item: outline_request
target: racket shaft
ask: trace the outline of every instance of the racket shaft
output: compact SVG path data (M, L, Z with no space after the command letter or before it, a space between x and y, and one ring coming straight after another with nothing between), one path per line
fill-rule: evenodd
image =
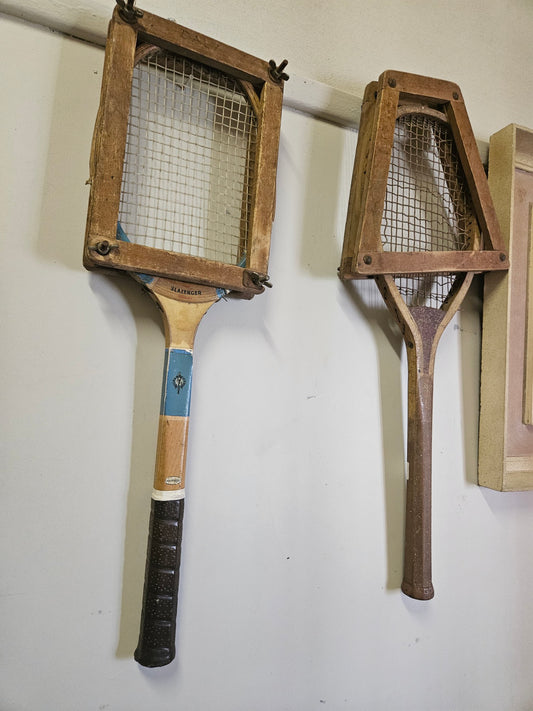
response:
M409 406L408 429L408 453L409 473L406 492L406 510L404 548L404 573L402 587L404 593L416 599L427 600L434 596L431 565L431 483L433 375L427 372L419 373L415 359L409 363Z

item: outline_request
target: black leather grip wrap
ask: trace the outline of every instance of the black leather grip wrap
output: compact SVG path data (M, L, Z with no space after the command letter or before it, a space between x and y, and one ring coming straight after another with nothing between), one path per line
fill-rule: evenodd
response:
M174 659L177 605L184 505L184 499L169 501L157 501L152 499L141 623L139 641L134 654L135 660L140 664L147 667L159 667L168 664Z

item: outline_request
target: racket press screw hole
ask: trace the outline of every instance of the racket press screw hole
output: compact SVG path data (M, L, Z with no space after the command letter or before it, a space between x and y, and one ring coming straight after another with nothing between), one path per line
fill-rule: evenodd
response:
M363 258L363 260L364 264L368 265L372 264L372 257L369 255L365 255Z
M287 81L290 76L283 71L289 62L286 59L281 62L279 66L276 63L272 58L269 62L269 73L274 82L279 84L283 81Z
M394 88L396 87L397 83L396 79L392 78L390 78L389 77L388 82L389 87Z
M502 252L499 256L500 261L505 262L507 258L506 254Z
M457 92L453 92L452 96L454 100L459 100L459 93Z

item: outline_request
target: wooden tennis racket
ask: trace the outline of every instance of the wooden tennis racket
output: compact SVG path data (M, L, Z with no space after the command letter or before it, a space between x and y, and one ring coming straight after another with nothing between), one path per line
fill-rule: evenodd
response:
M419 599L430 599L434 595L431 570L431 498L433 378L436 349L441 334L460 306L474 276L470 273L425 273L377 277L376 282L387 305L397 320L407 345L408 361L408 430L407 459L409 467L406 494L403 591L409 596ZM407 105L398 110L382 220L382 242L384 251L417 252L472 250L479 245L479 233L453 140L445 114L425 107Z
M476 271L505 269L508 265L483 171L458 87L447 82L387 71L378 82L370 84L365 94L340 275L345 279L373 275L390 311L398 323L407 347L408 363L408 420L406 510L402 592L413 598L427 600L434 596L431 567L431 488L433 379L436 350L440 336L460 306Z
M282 80L268 74L268 65L163 19L140 12L130 19L116 12L110 27L102 98L93 148L93 173L85 256L86 266L125 269L150 293L162 312L165 329L165 357L140 635L134 658L145 667L168 665L175 656L175 634L185 489L185 468L192 376L194 336L200 321L210 307L231 289L248 298L264 290L274 195ZM252 67L261 67L261 77L252 77L241 69L253 59Z

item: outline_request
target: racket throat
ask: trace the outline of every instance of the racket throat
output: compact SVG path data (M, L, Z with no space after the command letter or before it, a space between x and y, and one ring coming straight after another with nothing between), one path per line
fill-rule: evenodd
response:
M427 373L432 375L436 350L443 328L443 324L446 314L443 310L430 307L410 307L408 311L414 323L414 327L409 328L405 331L404 336L408 352L409 368L413 354L416 360L416 368L420 374Z

